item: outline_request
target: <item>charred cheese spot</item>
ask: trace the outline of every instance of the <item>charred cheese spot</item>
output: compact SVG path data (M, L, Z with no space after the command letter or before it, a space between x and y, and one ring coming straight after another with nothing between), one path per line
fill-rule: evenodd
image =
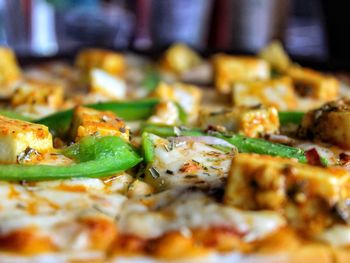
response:
M32 227L27 228L19 229L14 231L7 234L1 235L0 233L0 251L12 252L30 255L31 254L36 254L43 253L52 252L57 250L51 239L49 235L41 234L38 228Z

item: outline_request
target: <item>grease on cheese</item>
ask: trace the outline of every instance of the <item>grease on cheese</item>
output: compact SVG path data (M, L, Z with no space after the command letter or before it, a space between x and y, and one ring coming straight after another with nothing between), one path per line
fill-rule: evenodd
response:
M261 59L253 57L232 56L220 54L215 56L213 60L215 83L216 89L221 93L227 94L231 93L232 86L235 82L240 81L262 79L268 79L270 76L270 69L269 64L265 61Z
M123 120L119 119L113 112L105 111L100 111L89 108L79 106L74 109L73 118L70 131L70 136L77 141L84 137L97 134L101 136L108 136L112 135L121 137L127 141L129 140L129 130L126 126Z
M5 163L16 163L17 161L18 155L25 151L27 149L33 149L40 153L45 153L53 148L52 143L52 137L47 127L43 125L30 123L23 121L7 118L3 116L0 116L0 162Z
M145 180L159 190L173 188L195 186L201 188L214 188L222 185L225 180L232 159L233 153L226 153L210 145L203 143L194 141L178 142L174 139L166 140L150 133L150 137L154 144L154 160L146 173Z
M279 121L278 114L277 110L273 107L248 108L242 107L235 107L234 109L230 110L213 111L209 110L201 110L198 120L200 128L206 129L211 126L215 126L219 128L223 127L227 130L242 134L249 137L258 137L262 135L267 134L277 133L279 130Z
M265 80L237 81L233 86L233 102L234 106L243 106L250 107L262 104L262 105L275 107L279 110L294 110L297 104L297 99L296 94L293 88L291 80L289 77L282 77L277 79Z

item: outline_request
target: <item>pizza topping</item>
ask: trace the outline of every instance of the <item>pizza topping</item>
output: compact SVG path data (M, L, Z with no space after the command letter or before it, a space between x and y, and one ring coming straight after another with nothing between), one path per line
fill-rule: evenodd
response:
M141 159L131 146L122 139L114 136L106 136L101 138L93 137L86 137L77 143L69 147L64 150L64 155L76 161L77 163L66 166L38 165L26 165L22 164L2 165L0 172L0 180L20 181L21 180L34 181L70 178L75 177L100 177L109 175L126 170L134 166L141 161Z
M196 229L204 229L212 227L225 227L233 229L237 234L242 236L244 241L249 242L256 241L274 232L285 225L285 221L277 213L265 211L257 212L251 212L243 211L233 208L224 206L215 202L201 193L192 193L178 194L175 200L171 199L166 203L154 210L150 210L143 206L127 202L124 205L119 223L121 231L125 234L130 234L146 238L153 238L158 237L167 232L187 229L191 230Z
M7 118L0 115L0 162L5 163L16 163L18 158L24 157L26 149L32 149L40 153L44 153L48 151L52 150L52 137L48 130L48 128L43 125L35 124L23 121Z
M192 137L184 137L169 138L169 140L164 139L152 134L148 134L143 147L146 152L146 160L150 162L151 167L146 172L145 180L154 186L159 190L167 189L171 187L182 187L195 186L207 188L214 188L222 185L221 178L225 178L232 158L235 153L231 152L227 153L213 146L216 143L223 143L221 139L217 139L209 140L211 144L208 144L208 138L204 137L200 137L192 139ZM169 169L173 174L169 175ZM196 155L195 159L191 157ZM234 148L231 145L230 149Z
M316 232L340 220L339 216L334 211L336 207L348 194L346 189L349 182L349 175L346 170L333 168L324 168L298 163L292 160L260 155L239 154L233 160L230 172L228 178L228 183L225 194L225 202L240 208L247 209L270 209L282 212L293 226L298 229L302 229L305 233Z

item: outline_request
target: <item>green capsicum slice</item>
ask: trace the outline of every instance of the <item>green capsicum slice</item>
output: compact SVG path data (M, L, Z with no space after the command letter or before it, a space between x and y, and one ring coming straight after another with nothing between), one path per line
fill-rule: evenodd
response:
M61 153L77 162L71 165L65 166L39 165L23 164L8 164L0 165L0 180L15 181L34 181L49 180L64 179L76 177L96 178L110 175L130 169L143 160L134 150L130 145L121 138L115 136L97 137L86 137L77 143L70 146L63 150Z
M278 111L279 121L280 119L280 124L283 125L291 123L291 124L295 124L299 125L301 122L305 114L304 112L290 111L280 111L279 113Z
M118 117L122 118L127 121L139 120L146 119L153 113L155 106L159 103L159 99L151 99L137 100L133 101L113 102L108 102L84 105L97 110L110 111L114 112ZM73 113L73 109L69 109L71 110L61 111L36 121L34 122L48 126L51 132L55 136L64 136L68 130L72 119Z
M217 132L207 133L198 129L185 128L185 127L160 126L153 124L148 124L143 126L143 132L153 133L159 136L165 137L176 136L203 136L207 135L216 137L221 138L225 140L235 146L236 146L239 152L263 154L288 158L296 158L299 162L306 163L307 159L305 155L305 152L301 149L276 143L269 142L263 139L251 138L236 134L230 135L225 135L221 133Z
M17 112L9 110L4 109L0 109L0 115L10 118L19 120L28 121L32 121L32 118L25 116Z

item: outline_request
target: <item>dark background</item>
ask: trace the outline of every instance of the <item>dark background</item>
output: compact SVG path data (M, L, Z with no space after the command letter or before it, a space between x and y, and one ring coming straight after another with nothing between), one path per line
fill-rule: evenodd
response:
M232 53L254 54L271 40L276 39L280 40L294 59L305 65L328 70L350 70L350 2L345 0L113 0L108 1L92 0L0 0L0 44L13 47L23 62L44 60L51 57L72 57L81 46L100 46L120 50L130 50L155 57L172 43L178 41L187 43L205 55L221 51Z

